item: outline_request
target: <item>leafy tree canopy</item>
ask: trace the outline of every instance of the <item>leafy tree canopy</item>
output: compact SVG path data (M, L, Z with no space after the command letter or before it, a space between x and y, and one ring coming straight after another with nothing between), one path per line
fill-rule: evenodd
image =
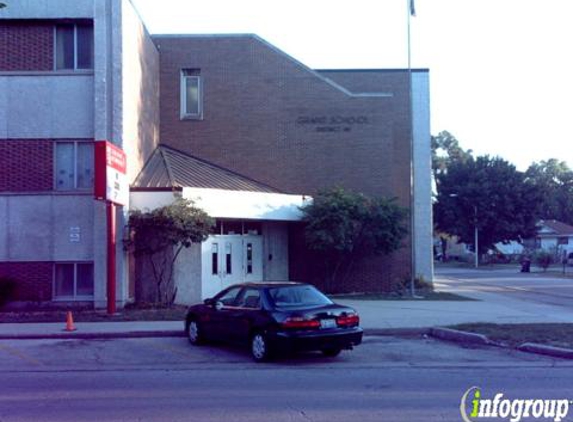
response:
M136 255L146 256L151 267L156 286L156 300L162 303L171 304L175 298L176 291L172 277L174 264L182 249L190 247L192 243L199 243L206 240L214 224L214 220L201 209L195 206L191 200L179 199L172 204L146 212L135 210L130 213L129 225L134 234L134 251Z
M397 205L394 200L385 198L373 198L337 187L319 192L314 198L313 202L301 208L303 212L303 220L306 224L305 237L309 249L319 252L324 256L330 280L334 282L340 268L344 267L349 268L357 258L375 254L389 254L399 248L407 231L405 222L407 214L407 210Z
M400 247L401 242L407 231L404 225L406 210L395 204L394 200L383 198L370 198L360 193L350 192L340 188L321 191L314 198L314 202L301 208L304 214L303 220L306 224L306 240L309 247L314 250L347 253L352 252L359 248L369 248L375 253L388 254Z
M172 204L146 212L135 210L130 213L130 226L135 232L138 241L137 252L145 254L152 254L163 250L168 247L183 247L188 248L193 243L200 243L207 238L214 223L213 219L202 210L194 205L193 200L179 199Z
M435 179L440 174L446 172L448 167L451 163L458 162L464 163L472 157L472 150L464 150L459 144L458 140L452 134L447 131L442 131L436 136L431 136L432 163L432 167Z
M550 220L555 219L569 224L573 224L573 172L564 161L560 161L556 159L548 159L550 160L533 163L526 172L526 177L529 182L537 188L540 196L539 209L539 215L540 219Z
M516 170L515 166L498 157L481 156L476 158L471 157L464 162L458 161L450 163L446 172L437 175L438 194L434 209L434 218L438 229L459 237L460 241L474 246L474 229L477 224L479 235L479 254L483 253L499 242L507 242L531 237L535 235L537 218L538 191L526 178L524 174Z

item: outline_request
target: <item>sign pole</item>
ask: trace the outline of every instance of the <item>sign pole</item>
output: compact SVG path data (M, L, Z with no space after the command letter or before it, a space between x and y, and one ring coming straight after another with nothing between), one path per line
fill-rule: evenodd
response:
M107 311L108 315L112 315L116 313L116 233L115 204L110 201L106 201L107 227Z
M106 202L106 245L107 255L106 259L107 291L107 312L110 316L116 313L116 290L117 286L116 273L116 206L126 206L129 201L129 184L127 176L127 160L124 151L119 147L110 142L104 140L95 142L94 152L95 166L94 198Z

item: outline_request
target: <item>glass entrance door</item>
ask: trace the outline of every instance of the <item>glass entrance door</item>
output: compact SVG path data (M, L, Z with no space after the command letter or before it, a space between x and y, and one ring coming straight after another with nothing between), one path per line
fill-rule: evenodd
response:
M262 281L262 237L253 235L215 235L209 237L202 245L202 298L211 297L228 286L245 281Z

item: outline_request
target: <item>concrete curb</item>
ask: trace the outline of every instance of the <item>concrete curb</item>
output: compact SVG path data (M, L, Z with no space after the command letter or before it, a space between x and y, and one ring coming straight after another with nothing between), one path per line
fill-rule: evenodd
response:
M164 337L185 337L185 334L183 330L165 330L161 331L143 331L121 332L71 332L55 333L33 334L0 334L0 340L27 340L50 339L84 339L88 340L101 339L141 338Z
M432 328L430 331L430 335L438 339L463 343L477 344L501 347L511 349L506 345L491 341L487 336L480 334L445 328ZM573 349L557 347L534 343L523 343L514 349L524 352L538 354L567 359L573 359Z
M429 335L432 328L384 328L382 329L364 329L364 336L414 336Z
M570 349L539 344L533 343L525 343L517 347L517 349L524 352L540 354L549 356L562 358L569 359L573 359L573 349Z
M446 328L442 328L438 327L430 329L430 335L436 338L449 341L453 341L463 343L475 344L488 345L492 345L493 343L488 337L482 334L478 334Z

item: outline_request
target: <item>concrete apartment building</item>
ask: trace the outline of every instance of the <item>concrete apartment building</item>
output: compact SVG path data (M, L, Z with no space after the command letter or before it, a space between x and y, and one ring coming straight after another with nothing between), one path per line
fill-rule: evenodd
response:
M15 2L0 13L0 275L17 279L19 301L93 303L96 308L107 304L106 203L94 198L94 142L104 140L124 150L131 193L129 203L115 211L116 300L118 307L138 297L145 274L123 245L129 208L150 208L169 203L179 196L192 198L218 221L212 237L182 253L176 264L177 302L187 303L209 296L221 287L243 280L302 280L321 284L312 269L312 255L305 249L299 207L320 189L337 185L367 194L394 197L405 207L414 204L415 242L406 241L403 248L390 256L362 259L344 285L336 286L335 291L380 291L413 273L432 279L432 237L430 176L429 71L412 71L412 104L409 91L410 73L404 70L312 70L255 35L172 36L149 35L129 0L40 0ZM413 201L411 197L411 163L414 167ZM411 150L410 126L415 134Z

